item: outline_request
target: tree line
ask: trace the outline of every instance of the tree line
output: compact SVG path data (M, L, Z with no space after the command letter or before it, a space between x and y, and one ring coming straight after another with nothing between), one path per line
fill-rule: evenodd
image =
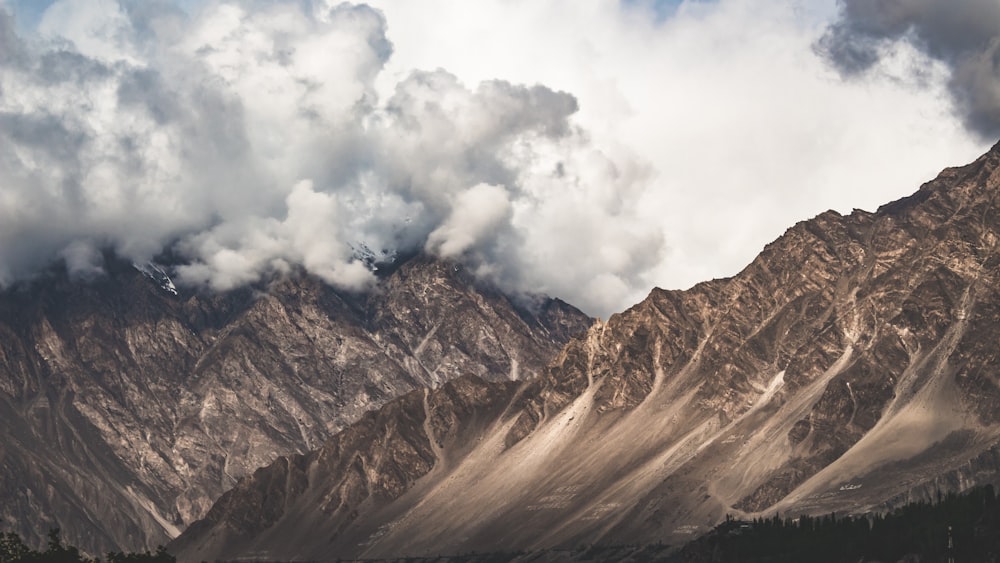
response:
M0 533L0 563L103 563L100 558L89 558L82 554L77 547L63 544L59 528L49 530L46 551L40 551L33 549L26 545L18 534L13 532ZM154 553L148 551L137 553L109 552L106 556L106 563L176 563L175 557L166 552L164 546L158 546Z
M783 519L778 515L746 521L730 518L706 536L686 546L680 553L682 561L693 563L774 563L810 561L818 563L924 561L975 563L995 563L1000 561L1000 505L992 485L974 489L964 494L938 495L933 502L912 503L889 513L854 516L825 515L820 517L804 516Z

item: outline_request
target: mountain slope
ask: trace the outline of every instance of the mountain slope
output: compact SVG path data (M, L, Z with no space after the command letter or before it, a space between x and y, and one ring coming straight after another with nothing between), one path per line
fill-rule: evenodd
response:
M95 554L111 549L139 549L166 542L203 515L218 497L242 477L282 456L312 450L369 410L412 389L438 385L456 376L471 374L502 380L536 375L573 333L585 330L590 320L576 309L553 299L522 306L474 280L454 265L418 256L401 263L368 295L345 295L308 276L292 275L263 286L219 295L180 293L163 271L109 260L107 276L85 284L56 274L0 295L0 515L4 525L39 543L50 526L59 526L67 540Z
M340 437L306 457L282 461L240 483L170 547L184 559L251 557L323 559L333 555L373 557L545 548L597 543L683 542L712 527L728 513L865 511L928 495L937 488L958 489L997 480L1000 469L1000 365L997 360L1000 337L1000 208L1000 148L1000 144L972 164L947 170L915 194L870 213L858 210L845 217L831 211L792 227L734 278L706 282L686 291L654 290L644 301L571 341L542 377L512 390L505 384L464 394L468 407L445 411L448 425L434 425L440 395L431 393L424 409L418 395L409 395L374 416L380 425L347 430L368 436L347 446ZM248 490L264 499L283 499L263 521L246 512ZM391 457L399 432L405 432L414 457L385 465L366 461ZM299 467L294 487L287 486L281 464ZM474 382L457 380L445 388L459 390ZM471 413L477 422L466 426L461 413ZM378 487L391 474L397 487ZM350 480L347 467L365 468ZM503 409L494 401L510 396Z

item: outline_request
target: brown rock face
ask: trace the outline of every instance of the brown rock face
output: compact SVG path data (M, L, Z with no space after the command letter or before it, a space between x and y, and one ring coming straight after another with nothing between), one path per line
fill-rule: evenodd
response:
M174 294L164 280L112 260L108 276L90 283L72 282L55 275L0 295L0 519L2 526L40 542L50 526L59 526L68 540L95 554L114 549L140 549L166 542L207 511L225 490L257 469L285 456L314 450L367 411L416 388L435 387L459 375L477 375L497 381L537 375L574 332L584 332L590 320L576 309L553 299L518 306L500 293L479 285L453 265L417 256L399 266L369 295L344 295L310 277L294 276L260 287L222 295ZM406 457L401 448L397 453L399 467L419 467L420 456ZM302 481L294 466L288 466L290 487ZM409 484L381 478L388 492Z
M432 393L430 425L419 394L405 396L389 410L373 415L383 423L350 429L367 437L346 450L340 437L304 459L305 488L261 489L260 476L249 479L172 545L185 560L242 557L325 559L337 556L375 557L541 549L599 543L685 542L732 513L867 511L928 494L938 487L957 489L1000 480L997 452L1000 447L1000 253L1000 144L971 165L947 170L912 196L882 207L877 212L827 213L792 227L735 277L700 284L687 291L654 290L647 299L569 343L539 380L481 390L455 391L466 399L438 413L439 395ZM290 500L277 518L240 537L226 536L237 516L237 496L244 487ZM386 441L402 439L412 446L411 465L364 462L395 457ZM352 497L351 510L326 512L322 499ZM367 470L363 482L344 488L352 462ZM276 540L303 528L310 531L293 544ZM381 489L374 485L388 479L396 485ZM447 390L473 383L457 380Z

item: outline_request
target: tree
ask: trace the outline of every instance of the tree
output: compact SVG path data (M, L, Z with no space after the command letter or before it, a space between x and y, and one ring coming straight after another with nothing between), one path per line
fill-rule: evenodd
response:
M64 545L58 527L49 531L46 551L40 552L29 548L15 532L0 533L0 563L102 563L99 558L91 559L82 555L77 547ZM164 546L158 546L154 554L148 551L137 553L109 552L107 556L107 563L175 563L176 559L165 550Z

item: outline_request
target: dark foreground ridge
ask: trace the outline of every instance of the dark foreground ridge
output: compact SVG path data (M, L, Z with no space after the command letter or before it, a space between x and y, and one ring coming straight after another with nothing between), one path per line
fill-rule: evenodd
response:
M819 563L894 561L956 561L972 563L990 563L1000 558L1000 505L992 485L974 489L963 495L940 495L932 502L912 503L884 515L880 514L842 517L832 514L821 517L782 518L778 516L758 519L752 522L728 521L706 536L686 546L675 559L687 563L748 563L809 561Z
M432 392L407 394L307 455L284 458L241 482L169 547L185 562L220 558L297 559L428 557L444 553L568 550L583 545L683 545L713 529L730 515L742 521L782 514L867 514L1000 480L1000 259L1000 145L969 165L945 170L914 195L872 212L856 211L846 216L831 211L793 226L735 277L703 283L685 291L655 290L642 302L570 341L540 378L510 385L461 377Z
M42 551L33 549L26 545L16 532L0 533L0 563L103 563L101 558L90 558L83 555L77 547L70 545L64 545L59 529L51 529L48 534L46 550ZM173 563L177 560L164 549L161 545L152 553L148 551L137 553L109 552L106 556L107 563Z

